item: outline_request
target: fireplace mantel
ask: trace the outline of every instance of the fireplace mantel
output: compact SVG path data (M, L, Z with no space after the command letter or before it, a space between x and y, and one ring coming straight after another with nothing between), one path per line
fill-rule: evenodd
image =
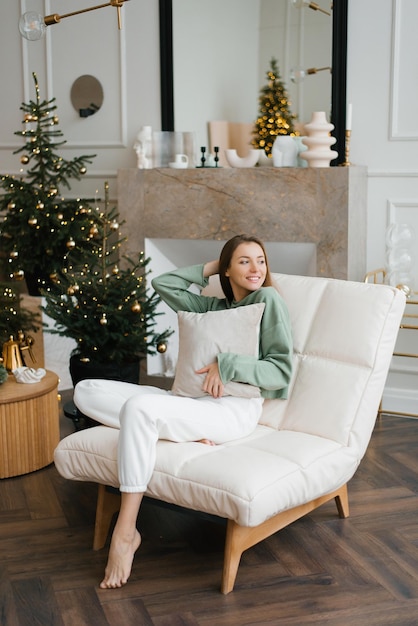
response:
M322 276L362 281L366 270L366 168L361 166L324 168L281 168L265 167L246 169L222 168L168 169L127 169L118 171L118 205L120 217L125 220L124 232L129 234L124 253L134 255L144 248L144 239L149 238L215 240L223 241L238 233L253 233L266 242L283 242L314 243L317 247L317 274Z

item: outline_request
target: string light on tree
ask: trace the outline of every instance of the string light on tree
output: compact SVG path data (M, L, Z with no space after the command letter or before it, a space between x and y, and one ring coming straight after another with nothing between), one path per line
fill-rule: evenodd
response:
M270 68L267 72L268 83L260 90L259 103L259 115L255 123L253 134L252 147L259 149L264 149L267 156L271 155L273 143L277 135L289 135L296 136L300 134L294 129L294 122L297 116L291 113L290 107L291 103L288 98L288 95L280 76L276 59L272 58L270 62Z

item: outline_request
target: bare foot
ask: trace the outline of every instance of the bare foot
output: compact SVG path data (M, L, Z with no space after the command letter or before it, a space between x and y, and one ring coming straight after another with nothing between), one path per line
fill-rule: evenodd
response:
M214 442L211 440L205 438L200 440L199 440L196 442L201 443L207 445L214 446L216 445L215 442Z
M119 588L127 583L129 577L131 572L132 564L135 552L139 548L141 541L141 536L136 528L133 538L120 537L114 532L112 538L109 553L108 561L105 570L105 576L103 580L100 584L100 588L104 589Z

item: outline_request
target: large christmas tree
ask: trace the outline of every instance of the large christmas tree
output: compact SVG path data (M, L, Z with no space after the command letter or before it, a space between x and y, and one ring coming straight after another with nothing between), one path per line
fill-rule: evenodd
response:
M141 251L136 261L119 255L121 245L127 239L121 237L119 230L120 226L115 208L109 209L107 182L105 188L105 208L91 231L93 245L89 248L73 249L68 251L62 268L58 273L56 281L44 295L46 299L44 310L56 323L56 328L50 332L75 339L77 346L74 353L83 360L94 363L113 363L118 365L142 355L166 351L166 338L172 333L169 329L160 333L155 331L156 308L161 298L154 292L149 295L146 283L147 267L150 261Z
M259 115L256 121L253 132L254 138L251 144L258 149L264 149L267 156L271 155L272 147L275 139L277 135L296 135L300 134L294 128L294 122L297 116L291 113L290 107L291 103L288 98L288 94L282 81L279 72L276 59L272 58L270 62L270 68L267 73L268 83L260 90L259 103Z
M36 294L36 283L46 286L54 278L69 248L89 245L89 230L95 219L95 209L90 207L88 200L66 199L60 194L62 185L69 189L71 179L80 179L87 171L86 164L91 162L95 155L86 155L67 160L57 152L67 141L60 140L63 134L57 127L59 120L56 114L55 98L41 101L36 73L33 73L37 99L22 104L24 130L13 133L24 139L24 144L13 153L21 153L20 163L28 168L21 176L3 175L0 179L0 187L5 191L0 197L0 212L3 216L0 226L0 242L3 259L8 262L8 275L15 280L26 279L30 293Z

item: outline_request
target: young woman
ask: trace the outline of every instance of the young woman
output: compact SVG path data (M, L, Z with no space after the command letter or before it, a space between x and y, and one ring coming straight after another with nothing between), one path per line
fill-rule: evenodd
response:
M286 398L292 367L292 337L287 309L277 290L273 287L263 244L255 236L241 235L232 238L224 245L219 260L166 273L152 281L153 287L165 302L175 311L201 312L223 310L256 303L265 303L260 329L259 358L223 353L219 354L215 362L207 364L197 372L202 375L202 388L206 395L200 398L181 397L157 388L114 381L92 380L79 382L75 390L74 402L82 413L104 424L120 429L118 456L118 466L121 495L121 509L113 532L104 579L100 584L100 588L117 588L126 583L130 574L134 555L142 540L136 526L139 509L155 465L156 445L159 438L176 442L195 441L210 445L214 445L249 435L255 428L260 417L264 398ZM260 387L261 398L223 396L224 385L233 379ZM226 298L219 298L199 295L188 290L191 284L206 286L209 276L218 274Z

